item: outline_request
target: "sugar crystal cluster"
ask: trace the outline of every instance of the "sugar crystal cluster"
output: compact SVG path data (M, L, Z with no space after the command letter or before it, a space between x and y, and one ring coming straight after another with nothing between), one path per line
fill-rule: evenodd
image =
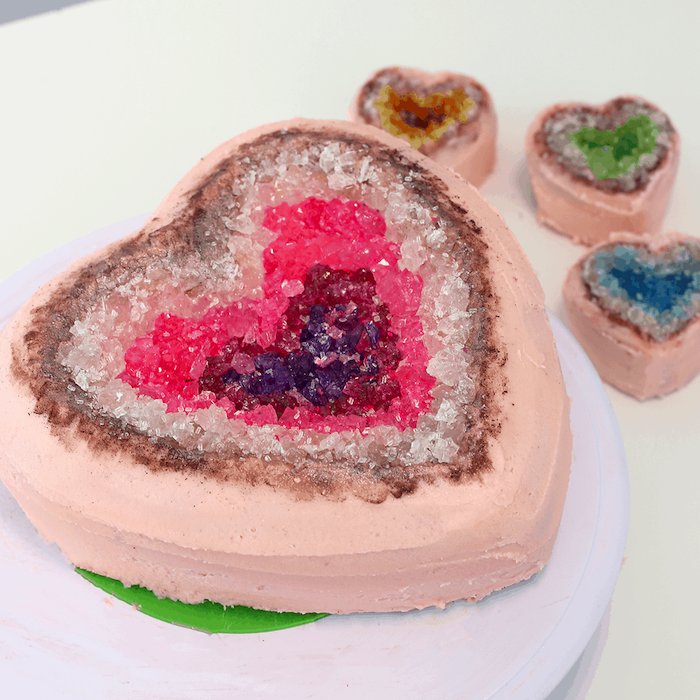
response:
M413 192L411 174L397 174L356 146L333 142L242 162L240 171L225 192L203 235L213 254L155 261L144 273L117 281L100 302L76 323L58 355L77 383L103 411L155 437L171 437L186 449L213 450L295 463L300 457L366 465L450 463L459 455L469 423L477 412L478 371L470 348L477 343L468 268L454 254L466 255L463 243L447 234L446 223Z
M606 191L631 192L644 186L649 179L650 173L656 168L667 153L673 128L667 116L661 110L651 107L641 100L632 101L620 99L616 107L600 111L582 105L572 110L563 110L552 115L544 125L544 135L547 146L556 157L559 163L575 176L583 179ZM641 153L634 163L625 161L627 169L616 177L603 177L601 169L592 170L589 156L577 144L576 135L597 132L615 132L630 123L635 124L640 117L647 117L653 125L655 144L651 151Z
M422 323L414 317L420 304L421 278L407 270L396 270L399 248L384 239L385 221L376 211L359 202L326 201L310 198L293 207L286 203L266 211L264 226L279 234L263 253L265 298L257 300L245 298L229 306L211 308L199 322L163 313L156 321L153 331L135 341L125 354L126 369L119 377L145 394L162 400L172 410L218 404L230 416L257 425L279 424L307 428L342 430L388 423L403 428L416 425L419 414L428 409L434 380L426 373L427 353L422 343L408 340L423 336Z
M456 122L466 123L469 110L475 106L475 102L467 97L463 89L452 90L445 94L435 92L420 98L416 93L398 94L388 83L380 91L379 96L374 104L380 116L382 127L394 135L406 138L413 147L418 148L428 140L436 141Z
M583 153L593 174L599 179L613 179L629 173L631 169L638 166L642 157L652 155L656 147L656 138L658 134L658 127L645 113L630 118L623 124L614 129L584 128L567 136Z
M488 107L488 98L480 86L467 77L456 74L441 74L435 81L427 74L420 71L390 67L376 72L363 87L357 99L357 107L365 122L408 140L411 145L427 154L434 153L441 143L459 133L473 132L472 138L476 138L477 122Z

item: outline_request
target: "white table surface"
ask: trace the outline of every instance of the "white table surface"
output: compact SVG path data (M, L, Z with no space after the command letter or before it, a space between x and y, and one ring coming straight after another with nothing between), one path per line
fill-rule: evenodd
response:
M541 279L549 307L562 316L561 285L567 269L584 249L536 224L523 155L524 132L538 110L557 101L578 100L599 103L622 94L639 94L659 104L671 117L682 138L682 159L664 228L700 236L700 135L700 62L697 51L698 5L676 0L663 3L592 0L582 4L542 1L493 3L359 0L344 5L330 0L286 2L203 0L95 0L0 26L0 280L41 255L93 230L152 210L186 170L221 141L258 124L294 117L343 118L353 93L374 69L393 64L472 74L490 89L499 115L499 164L481 190L511 225ZM581 658L548 700L679 698L700 697L700 681L694 663L700 648L700 605L697 591L700 580L700 378L665 399L641 403L607 387L625 442L631 487L631 518L626 558L609 610Z

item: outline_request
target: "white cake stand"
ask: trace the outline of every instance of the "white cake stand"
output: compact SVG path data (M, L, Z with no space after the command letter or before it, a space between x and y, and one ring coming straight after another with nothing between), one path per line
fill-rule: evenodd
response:
M55 545L46 545L6 489L0 484L0 671L4 697L88 699L201 698L370 699L539 700L551 692L583 651L610 600L622 561L629 516L629 490L623 446L615 416L598 377L582 350L557 318L550 314L572 407L574 454L570 484L561 527L551 560L542 573L474 604L454 603L442 611L434 609L408 613L331 616L305 626L263 634L211 636L154 620L102 592L76 574ZM72 261L139 227L146 217L139 217L94 233L32 263L0 285L0 327L4 325L31 293Z

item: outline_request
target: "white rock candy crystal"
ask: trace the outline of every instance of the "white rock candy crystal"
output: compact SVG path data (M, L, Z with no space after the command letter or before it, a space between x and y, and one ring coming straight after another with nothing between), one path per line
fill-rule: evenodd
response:
M73 324L72 338L60 347L60 361L71 370L75 382L108 413L156 438L170 436L187 449L222 451L232 450L260 457L273 456L293 463L301 457L332 460L374 466L394 462L409 465L435 461L449 463L455 459L469 406L475 398L475 384L467 348L471 331L470 289L450 251L452 246L436 213L423 207L405 183L412 180L381 169L366 152L338 142L297 152L282 152L274 162L266 160L234 185L227 214L220 218L228 237L228 249L214 272L198 269L184 269L168 261L128 280L120 280L86 316ZM277 425L249 426L242 420L229 419L224 409L216 405L190 412L167 412L164 402L140 395L129 385L116 378L125 369L124 354L135 338L149 333L158 314L168 312L187 317L201 317L208 307L258 295L263 277L262 252L276 235L261 226L267 208L285 202L301 201L312 196L327 200L336 196L361 200L381 212L387 224L387 239L400 243L401 257L398 267L421 275L424 284L419 312L424 330L423 341L431 357L427 370L436 380L432 411L420 417L416 428L402 431L392 425L381 425L363 430L321 433ZM199 284L202 290L198 295L184 294Z

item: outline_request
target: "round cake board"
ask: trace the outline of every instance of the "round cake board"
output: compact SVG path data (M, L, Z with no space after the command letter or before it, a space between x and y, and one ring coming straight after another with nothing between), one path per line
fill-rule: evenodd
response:
M0 648L3 654L2 676L4 694L27 698L166 697L191 698L368 698L398 699L436 697L466 700L531 700L546 697L579 657L599 622L613 591L622 561L629 517L629 486L621 436L609 400L591 363L560 321L550 314L572 408L574 451L571 477L562 522L551 560L541 573L473 604L457 602L442 610L433 608L408 613L333 615L302 626L266 633L210 635L157 620L112 597L79 576L55 546L45 544L4 486L0 485ZM0 284L0 326L4 325L34 290L74 260L139 227L146 217L139 217L96 232L43 257Z

